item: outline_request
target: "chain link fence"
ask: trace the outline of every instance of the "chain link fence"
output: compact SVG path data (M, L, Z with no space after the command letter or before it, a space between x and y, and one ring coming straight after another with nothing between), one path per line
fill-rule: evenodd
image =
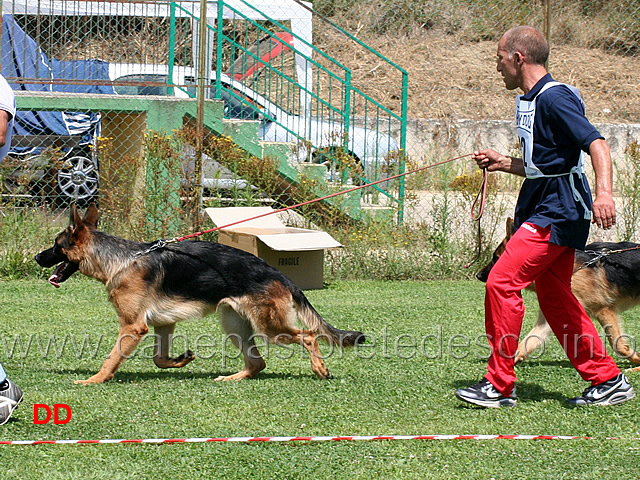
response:
M208 30L200 30L200 2L146 1L4 0L2 4L2 73L16 91L19 114L11 154L0 162L1 212L59 218L71 203L99 202L107 228L129 238L150 239L181 234L203 225L201 206L290 205L486 147L509 153L518 151L512 125L514 94L505 90L495 68L495 48L502 33L516 24L532 24L547 33L552 48L549 69L556 79L578 86L585 101L588 115L609 140L616 168L621 220L615 237L629 239L638 234L638 151L640 95L637 88L640 40L639 3L631 1L482 0L417 1L403 0L317 0L312 4L292 0L230 1L207 4ZM367 221L396 232L388 240L395 245L417 245L427 253L417 261L436 262L475 248L475 228L469 214L480 180L474 164L464 160L301 209L302 218L334 233L347 247L357 235L375 237ZM482 227L486 245L502 238L504 218L512 212L518 181L497 175L490 179L490 196ZM282 138L269 137L268 125L278 120L275 112L286 112ZM413 236L416 231L428 232L419 243Z
M520 24L533 25L545 33L551 45L549 69L555 79L577 86L586 104L588 117L601 131L611 145L620 225L616 232L592 231L592 239L631 239L637 236L640 226L633 194L638 176L635 142L640 138L638 102L639 96L635 80L640 69L638 54L640 31L638 2L585 0L576 2L499 0L478 2L469 0L433 1L384 0L380 1L325 0L314 2L314 8L401 64L409 75L407 150L409 164L422 165L469 152L481 147L490 147L509 155L519 151L512 121L515 108L514 92L506 91L495 66L497 41L507 29ZM474 163L462 161L445 173L441 170L407 179L410 205L405 218L418 223L425 221L432 227L443 205L459 204L454 217L447 216L448 234L471 231L469 209L479 182ZM502 236L504 217L512 212L519 181L497 174L493 180L493 209L483 221L488 238L494 232ZM368 89L382 92L390 90L389 73L358 56L344 52L347 66L370 72L367 79ZM396 109L400 109L399 98L388 95L389 101ZM442 191L451 193L447 200L442 199Z

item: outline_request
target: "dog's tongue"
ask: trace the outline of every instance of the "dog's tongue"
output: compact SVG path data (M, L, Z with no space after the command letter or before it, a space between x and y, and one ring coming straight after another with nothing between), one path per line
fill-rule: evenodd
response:
M61 263L55 270L52 275L48 278L48 282L52 285L57 288L60 288L60 283L59 285L58 281L60 277L60 272L64 269L66 264L65 263Z

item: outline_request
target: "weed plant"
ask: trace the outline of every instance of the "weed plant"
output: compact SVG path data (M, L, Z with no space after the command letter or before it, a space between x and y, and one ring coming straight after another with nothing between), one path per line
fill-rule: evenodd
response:
M57 175L63 164L64 153L57 147L48 147L36 156L27 153L23 156L10 154L0 161L0 182L3 192L18 197L22 196L26 199L31 193L42 200L54 198L58 192Z
M68 219L67 215L59 216L53 216L40 208L30 207L19 204L10 203L0 206L0 278L18 278L26 276L42 277L44 273L32 258L36 253L52 245L54 236L68 224Z
M494 242L502 238L505 233L498 221L504 216L507 205L502 199L502 193L495 190L495 177L490 175L484 214L480 224L484 249L478 253L477 223L472 220L471 211L475 205L477 213L476 195L480 191L481 173L455 176L456 167L446 164L431 174L431 180L437 191L430 196L429 214L423 220L416 223L398 225L388 221L375 219L364 225L333 229L332 232L346 248L328 252L328 271L331 279L351 279L366 278L392 280L415 279L427 280L447 278L467 278L490 257ZM414 196L409 200L407 208L423 209L425 205L417 205L418 198ZM473 268L464 268L474 260Z
M460 173L459 165L445 164L419 178L411 178L405 204L405 222L399 224L393 220L397 212L390 206L380 214L366 216L357 221L344 214L364 197L373 198L369 193L336 197L332 203L319 202L295 209L306 224L297 226L326 230L345 247L328 251L325 256L327 280L356 279L377 279L384 280L469 278L488 260L494 247L505 235L502 219L506 217L515 199L512 188L505 188L501 174L489 174L488 192L479 237L471 214L482 177L477 168L470 173ZM198 231L209 220L193 213L199 200L193 193L197 182L191 173L187 146L193 139L193 132L186 129L170 133L150 132L145 139L145 158L115 158L111 151L110 139L100 139L101 179L99 202L102 230L134 240L149 241ZM213 192L204 202L205 206L249 206L270 205L276 208L293 205L345 189L348 185L340 181L329 183L314 170L300 173L296 185L280 174L273 159L253 157L240 149L226 136L207 137L205 152L208 160L215 160L234 174L236 180L246 181L247 187ZM4 217L0 217L0 238L1 242L0 277L9 278L44 274L31 259L36 253L50 244L55 233L67 225L68 209L29 208L14 201L1 206ZM633 238L640 214L639 150L636 143L627 148L629 168L618 172L618 185L622 192L623 210L620 216L621 238ZM358 178L353 176L355 166L344 160L344 182L352 183ZM199 239L217 241L213 232ZM394 163L389 161L389 172L398 170ZM471 269L464 266L475 259Z
M194 182L189 169L189 159L185 159L185 131L179 130L170 133L150 131L144 137L144 155L137 157L127 156L123 157L114 154L110 138L99 138L98 145L101 165L100 192L98 201L101 212L100 228L111 233L139 241L150 241L160 238L168 238L190 230L199 224L199 218L194 218L193 212L196 201L193 195L193 186Z
M638 233L638 227L640 224L640 145L635 141L628 145L625 151L626 156L624 165L615 164L616 172L616 187L620 191L621 203L621 210L617 216L617 221L618 235L622 241L632 241Z

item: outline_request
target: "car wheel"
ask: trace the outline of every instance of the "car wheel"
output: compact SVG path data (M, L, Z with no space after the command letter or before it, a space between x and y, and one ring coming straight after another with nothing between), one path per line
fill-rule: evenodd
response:
M99 176L97 164L90 156L80 155L76 155L66 158L57 173L58 190L62 200L66 203L87 203L96 197L98 190Z

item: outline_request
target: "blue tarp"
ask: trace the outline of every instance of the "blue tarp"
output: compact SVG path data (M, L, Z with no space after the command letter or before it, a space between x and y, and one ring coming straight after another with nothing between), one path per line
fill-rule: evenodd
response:
M108 80L108 63L98 60L79 60L63 61L48 58L33 38L26 34L11 15L2 15L2 53L1 57L2 75L8 79L12 77L32 80L33 83L20 84L8 81L14 90L57 92L116 94L111 85L45 84L33 82L38 79L51 80ZM18 111L16 117L14 135L83 135L83 140L89 143L100 121L100 114L96 112L76 112Z

